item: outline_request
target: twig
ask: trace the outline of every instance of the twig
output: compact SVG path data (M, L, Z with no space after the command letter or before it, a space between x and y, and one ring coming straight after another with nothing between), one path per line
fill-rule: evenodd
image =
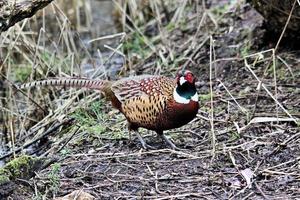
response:
M284 34L290 21L291 17L295 7L297 0L295 0L292 7L287 20L283 29L279 38L273 51L273 54L271 55L275 56L275 54L283 37ZM256 93L256 98L255 102L254 111L252 114L252 117L254 117L256 111L258 99L258 97L260 90ZM268 67L273 60L274 63L274 58L271 60L270 60L266 66L266 71L265 69L263 77L267 76L266 75L266 72L268 68ZM275 65L275 63L272 64Z
M269 200L269 199L266 195L261 189L257 183L255 181L254 183L259 192L261 193L264 198L264 199Z
M216 136L214 130L214 112L213 95L213 77L212 70L213 50L213 39L211 35L210 38L210 69L209 73L210 85L210 104L211 108L210 115L211 135L212 149L213 158L215 157L216 147Z
M80 129L80 127L77 127L77 128L67 140L64 144L59 147L59 149L55 152L59 153L71 140L79 131ZM47 151L41 155L43 156L41 157L45 157L49 152L50 151Z
M295 123L296 121L297 123L296 119L294 119L294 118L282 105L273 95L266 87L264 83L262 83L262 82L254 72L251 68L247 62L246 58L245 61L245 65L252 74L254 76L261 86L268 94L278 105L290 118L294 120Z
M68 123L72 122L74 120L71 118L72 119L68 118L70 119L65 119L65 120L57 124L51 128L46 131L42 134L36 138L26 143L21 147L17 148L13 151L10 152L0 157L0 161L1 160L12 155L14 153L16 153L22 150L22 149L26 148L39 140L48 135L59 128L61 126Z

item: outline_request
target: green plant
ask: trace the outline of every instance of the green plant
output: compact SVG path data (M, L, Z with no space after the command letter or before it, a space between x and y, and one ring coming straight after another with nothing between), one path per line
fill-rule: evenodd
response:
M225 13L227 12L230 7L230 6L229 4L225 4L227 5L217 6L215 7L211 10L213 14L217 16L221 16Z
M118 128L115 128L115 124L111 125L110 123L109 125L109 120L110 116L106 114L103 110L104 100L103 100L92 103L89 109L79 109L75 111L72 115L75 119L80 125L81 129L88 133L90 137L94 137L99 138L100 136L103 137L111 139L117 139L126 137L124 133L124 131L122 131ZM120 119L121 120L124 118ZM85 138L80 138L83 139Z
M49 174L48 173L48 177L50 184L50 191L54 192L52 193L57 193L58 189L59 191L60 183L60 179L59 174L61 167L62 166L58 163L55 163L51 165L51 170Z
M230 137L229 141L234 141L240 138L240 134L238 132L234 131L229 131Z
M15 66L13 69L15 76L15 80L21 82L25 82L28 77L29 77L32 70L32 68L28 65L24 65L26 66Z
M69 155L70 153L71 155L71 149L67 148L63 148L60 152L60 155L63 157L65 157Z
M144 40L145 40L143 36L136 32L135 32L124 42L123 47L124 52L128 52L130 55L135 54L137 54L141 56L141 58L145 58L147 54L148 50L149 51L146 44Z
M31 200L41 200L45 199L45 193L44 196L41 192L37 191L32 195Z
M242 57L245 57L249 55L250 53L249 54L251 46L250 41L248 41L241 47L240 51L240 55L241 53Z
M203 102L210 101L211 97L211 93L209 93L207 94L199 95L200 101L205 101Z
M174 31L174 29L176 26L177 25L173 22L172 22L168 23L168 25L166 27L167 31L171 32L173 29Z

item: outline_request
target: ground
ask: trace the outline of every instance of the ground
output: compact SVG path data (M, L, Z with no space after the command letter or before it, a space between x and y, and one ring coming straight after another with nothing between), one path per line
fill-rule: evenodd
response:
M52 102L38 101L42 105L48 106L44 120L37 124L42 139L35 143L35 154L56 159L55 163L39 172L11 195L15 199L36 199L51 198L66 195L76 190L83 190L98 199L295 199L300 198L300 130L299 126L300 108L300 73L299 52L283 45L276 49L272 48L277 44L270 43L265 35L262 19L252 7L242 1L209 1L204 10L201 4L188 3L177 8L170 3L169 12L162 12L160 17L157 12L146 13L156 7L151 3L143 8L143 19L132 10L129 14L132 23L127 22L128 30L133 29L126 38L123 51L126 56L124 66L119 74L111 76L112 80L131 73L137 74L156 73L172 76L180 69L184 67L193 71L198 79L198 91L200 95L200 110L196 118L186 126L165 132L181 150L170 150L153 132L141 130L147 142L157 150L144 150L134 136L128 133L126 121L122 114L112 108L98 92L59 90L42 90ZM181 7L185 15L180 16ZM132 22L139 27L138 32Z

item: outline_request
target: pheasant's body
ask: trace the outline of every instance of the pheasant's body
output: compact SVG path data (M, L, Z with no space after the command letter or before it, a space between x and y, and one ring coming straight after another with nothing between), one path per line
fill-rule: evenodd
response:
M76 87L85 87L93 89L98 89L104 92L107 99L111 101L113 106L122 112L128 121L129 123L129 129L135 131L140 127L156 131L157 133L162 135L163 131L166 130L180 127L191 121L197 114L199 107L197 99L197 93L193 94L191 93L189 97L191 99L184 99L177 94L179 80L169 78L162 76L156 76L144 75L130 78L126 78L112 82L111 81L95 80L75 79L51 80L39 81L23 85L21 88L42 85L60 85Z
M193 119L197 113L198 109L198 102L192 101L188 104L183 105L176 102L173 97L174 88L177 86L176 80L161 76L138 76L140 77L129 78L114 82L110 88L113 94L113 99L111 99L116 108L122 112L130 123L130 128L134 130L141 127L159 132L161 131L179 127L187 123Z

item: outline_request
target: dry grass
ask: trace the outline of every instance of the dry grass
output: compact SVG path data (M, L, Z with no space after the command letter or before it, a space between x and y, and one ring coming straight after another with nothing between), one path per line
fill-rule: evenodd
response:
M11 158L20 152L50 157L59 155L59 161L55 165L40 172L29 181L34 191L29 190L21 195L38 199L43 199L63 195L77 189L84 189L99 199L119 198L134 199L138 198L151 199L286 199L299 198L300 176L299 178L300 140L299 120L300 116L299 87L300 69L299 54L285 50L279 51L277 45L270 49L257 47L262 39L259 26L248 28L261 19L241 1L222 2L210 1L210 5L201 2L187 1L114 1L114 15L120 25L118 33L103 36L89 30L93 25L93 6L89 3L75 4L73 8L64 8L65 4L53 4L34 18L20 23L1 36L1 53L2 61L1 70L2 83L6 84L1 95L1 107L2 133L6 149L3 157ZM41 88L25 91L17 91L13 84L51 77L67 77L82 76L117 79L124 76L149 73L173 76L181 68L191 69L198 76L201 109L194 121L178 130L174 130L167 132L184 151L173 151L168 149L149 132L143 132L149 143L157 146L158 150L150 151L143 151L136 140L130 142L126 129L126 119L102 100L98 93L73 89ZM79 13L84 12L72 20L67 18L66 13Z

